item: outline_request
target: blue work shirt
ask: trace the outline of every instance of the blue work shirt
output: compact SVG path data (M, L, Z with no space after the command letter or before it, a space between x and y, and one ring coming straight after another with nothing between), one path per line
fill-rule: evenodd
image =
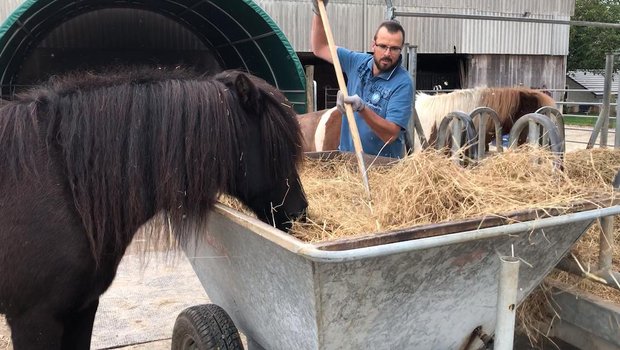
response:
M347 89L350 96L357 94L365 103L367 108L371 108L375 113L389 121L394 123L401 127L401 132L398 139L387 145L367 124L361 116L355 113L355 117L364 153L395 158L401 158L404 153L404 131L408 125L412 110L413 87L410 75L400 64L400 59L393 69L374 76L372 70L374 63L372 54L355 52L339 47L337 51L343 72L347 75ZM347 117L343 116L339 150L355 152Z

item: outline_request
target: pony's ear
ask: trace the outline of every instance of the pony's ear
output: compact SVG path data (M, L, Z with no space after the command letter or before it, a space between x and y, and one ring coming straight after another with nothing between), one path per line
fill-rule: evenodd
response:
M243 74L239 74L236 78L234 84L238 96L241 100L242 104L247 110L254 111L258 111L260 106L260 91L252 81L247 76Z

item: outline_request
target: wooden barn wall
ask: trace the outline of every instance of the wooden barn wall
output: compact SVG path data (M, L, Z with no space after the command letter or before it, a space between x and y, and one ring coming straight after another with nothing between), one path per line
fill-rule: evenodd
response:
M504 55L473 55L466 65L467 67L466 77L467 87L489 86L489 87L512 86L540 87L544 84L548 88L553 88L562 89L565 85L565 73L566 65L564 56L526 56ZM553 96L559 98L562 96Z

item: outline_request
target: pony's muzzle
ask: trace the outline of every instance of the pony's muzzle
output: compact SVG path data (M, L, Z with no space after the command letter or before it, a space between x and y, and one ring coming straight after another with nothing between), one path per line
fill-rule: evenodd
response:
M294 222L305 222L307 217L307 207L304 207L303 209L297 212L287 214L285 219L275 223L276 228L288 233L292 227Z

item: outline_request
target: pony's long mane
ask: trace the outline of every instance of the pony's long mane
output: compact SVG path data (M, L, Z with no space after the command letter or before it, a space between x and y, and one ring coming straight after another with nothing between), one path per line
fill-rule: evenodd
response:
M533 112L542 106L551 106L555 107L555 101L549 96L537 90L522 88L486 88L482 96L481 106L488 107L497 112L504 130L509 130L517 119L525 114Z
M136 229L159 210L165 210L172 223L181 223L192 218L202 218L212 207L218 192L227 190L239 168L244 131L247 122L238 98L224 81L195 76L187 72L150 70L122 71L104 74L77 74L51 80L42 87L31 91L0 108L0 166L8 167L13 173L39 171L47 167L35 167L35 148L48 153L48 161L59 165L72 193L74 202L87 232L93 254L97 260L111 249L118 251L125 248ZM254 79L264 100L260 102L262 135L267 159L290 160L280 162L281 168L271 168L274 176L284 177L300 158L301 137L292 110L281 93L261 80ZM185 241L192 232L175 232L180 241ZM288 134L275 132L283 130L282 125L287 126ZM107 235L115 235L114 239L103 239Z

